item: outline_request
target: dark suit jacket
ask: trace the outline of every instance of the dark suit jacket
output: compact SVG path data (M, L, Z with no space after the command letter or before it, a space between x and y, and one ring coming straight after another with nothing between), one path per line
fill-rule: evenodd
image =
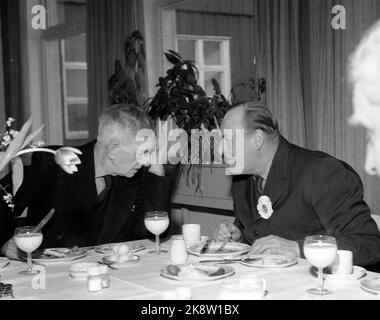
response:
M103 243L127 241L144 238L148 236L144 223L144 215L146 211L155 210L169 211L171 181L171 177L160 177L150 173L146 169L142 169L132 178L117 176L113 178L112 186L108 194L108 205L103 213L104 219L98 234L94 236L94 211L97 204L97 194L95 181L94 150L95 141L78 148L84 153L80 157L82 163L78 167L79 171L72 175L68 174L55 164L54 159L50 154L40 153L34 153L32 165L25 168L24 182L15 196L16 205L14 215L20 214L28 206L28 224L35 225L44 217L51 208L57 209L52 220L44 228L44 242L42 247L70 246L89 246Z
M302 246L304 237L317 234L330 235L336 237L339 249L353 250L355 264L364 266L377 262L380 258L380 234L376 224L370 215L370 210L363 198L363 187L360 178L354 170L347 164L334 158L326 153L307 150L291 144L281 137L279 145L271 166L263 194L270 198L274 212L269 220L262 219L257 210L257 201L252 190L254 189L252 176L235 176L233 180L232 191L234 201L235 223L243 232L246 241L251 244L258 238L274 235L290 240L298 241L303 255Z

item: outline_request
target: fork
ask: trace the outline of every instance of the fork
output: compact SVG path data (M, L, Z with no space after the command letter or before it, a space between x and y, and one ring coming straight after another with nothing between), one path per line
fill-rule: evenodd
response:
M216 253L222 253L226 245L230 242L231 238L232 237L230 237L226 239L223 243L216 251Z

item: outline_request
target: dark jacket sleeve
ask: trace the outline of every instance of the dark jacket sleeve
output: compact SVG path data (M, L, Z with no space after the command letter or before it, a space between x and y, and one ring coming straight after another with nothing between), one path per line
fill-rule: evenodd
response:
M135 214L133 215L134 219L134 233L137 238L146 238L148 235L144 223L144 216L146 211L166 211L170 216L170 211L171 195L173 183L173 176L170 175L166 176L160 176L153 174L146 170L144 170L142 180L134 207Z
M318 215L328 235L334 236L337 240L338 245L338 249L352 251L354 258L354 264L364 266L375 263L380 260L380 234L375 221L371 218L370 209L363 199L363 187L360 178L354 170L347 165L333 158L325 158L316 166L313 175L311 194L311 204Z

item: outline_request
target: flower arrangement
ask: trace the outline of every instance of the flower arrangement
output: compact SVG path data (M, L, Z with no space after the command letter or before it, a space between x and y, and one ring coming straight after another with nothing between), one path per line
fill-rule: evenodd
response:
M0 175L10 163L12 167L13 195L7 191L7 186L0 186L0 190L4 192L3 199L10 208L14 209L13 196L17 191L23 180L23 166L22 161L19 157L24 154L35 152L45 152L53 154L55 161L68 175L78 171L77 165L81 163L78 155L82 154L81 151L75 148L67 147L63 147L57 150L54 150L43 148L45 142L33 140L42 132L44 125L32 133L28 135L31 126L32 120L31 118L25 123L20 131L12 130L12 125L16 120L10 117L6 122L5 130L0 135Z

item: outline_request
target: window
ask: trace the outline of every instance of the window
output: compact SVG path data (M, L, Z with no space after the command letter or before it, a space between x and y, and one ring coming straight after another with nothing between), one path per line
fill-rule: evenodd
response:
M183 58L195 61L195 64L199 71L199 85L203 87L207 95L208 96L212 96L214 92L212 84L212 78L216 79L220 84L222 92L225 96L228 96L231 88L230 54L230 38L222 37L215 37L209 36L205 37L186 35L177 35L177 50Z
M70 37L61 40L61 53L63 84L63 98L65 139L87 139L89 135L87 122L88 116L87 80L86 45L85 34L81 34Z

